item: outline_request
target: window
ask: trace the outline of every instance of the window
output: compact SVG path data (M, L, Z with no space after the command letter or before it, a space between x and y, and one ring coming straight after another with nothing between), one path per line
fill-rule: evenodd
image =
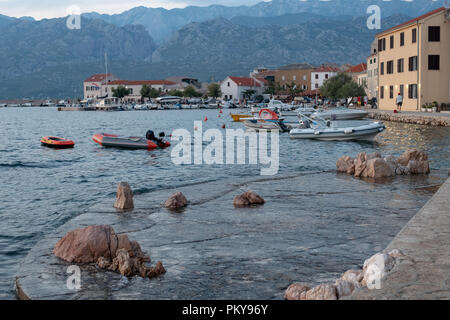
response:
M86 91L90 91L90 87L88 86L86 86Z
M305 90L307 90L307 85L302 85L302 89Z
M383 75L384 75L384 62L381 62L380 67L381 71L380 69L380 74Z
M315 87L316 89L320 87L319 86L316 82Z
M417 99L417 84L410 84L408 87L408 98L411 99Z
M428 69L431 70L439 70L440 68L440 56L438 55L429 55L428 58Z
M230 87L230 82L229 83L228 81L227 86Z
M325 79L328 79L329 77L329 75L327 74L325 74Z
M405 42L405 36L403 31L400 35L400 46L404 46Z
M305 74L303 77L303 80L307 80L307 76Z
M409 71L417 71L418 67L418 63L417 56L414 56L409 58Z
M233 97L234 96L230 95L230 99L233 99Z
M398 59L397 68L398 69L397 72L400 73L404 72L404 59Z
M394 98L394 88L395 87L391 86L389 88L389 98L392 99Z
M390 36L390 49L393 49L394 47L394 36Z
M315 79L319 79L319 75L317 73L315 76Z
M416 43L417 41L417 29L413 29L412 32L412 43Z
M380 99L384 99L384 86L381 86L380 89Z
M386 40L384 37L383 39L379 39L378 42L378 51L380 52L386 50Z
M297 78L295 74L293 77L293 81L296 81L296 77Z
M282 81L286 81L284 80L286 79L284 75L282 75Z
M431 42L439 42L440 40L440 26L429 26L428 29L428 41Z
M404 85L400 85L399 88L399 92L402 97L404 96Z
M370 59L370 64L372 64L372 59Z
M374 63L376 63L376 58L374 58Z
M387 74L393 74L394 72L394 61L388 61L387 64Z

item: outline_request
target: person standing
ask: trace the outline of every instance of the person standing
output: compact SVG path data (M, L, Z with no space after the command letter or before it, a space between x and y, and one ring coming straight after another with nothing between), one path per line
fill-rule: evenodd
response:
M400 92L399 94L398 92L397 101L397 111L400 112L401 112L401 109L403 101L403 97Z

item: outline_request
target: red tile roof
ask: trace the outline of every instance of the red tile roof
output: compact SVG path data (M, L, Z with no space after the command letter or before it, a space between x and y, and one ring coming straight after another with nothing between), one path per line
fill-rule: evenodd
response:
M96 74L94 75L93 75L84 81L85 82L101 82L105 80L106 78L106 76L105 74ZM108 76L109 77L115 77L111 74L106 75Z
M268 85L269 83L269 81L263 78L257 77L254 78L261 82L265 85Z
M347 73L361 73L366 71L367 69L367 64L365 63L360 63L360 64L353 66L346 70Z
M176 85L176 83L171 81L163 80L137 80L133 81L125 80L117 80L109 82L109 85L145 85L143 84L150 85Z
M440 8L436 9L418 17L403 23L399 25L393 27L382 32L378 34L377 33L377 37L386 33L402 27L407 26L421 20L440 12L446 10L445 6Z
M261 86L256 80L252 78L238 77L234 77L230 76L229 78L239 86L252 87L259 87Z

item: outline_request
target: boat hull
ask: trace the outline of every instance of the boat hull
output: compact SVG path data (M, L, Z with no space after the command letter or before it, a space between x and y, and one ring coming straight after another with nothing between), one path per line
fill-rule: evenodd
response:
M354 112L350 111L348 112L337 112L335 113L331 112L319 113L315 113L310 117L313 119L317 118L321 118L325 120L359 120L364 118L368 116L368 112L362 111Z
M376 135L384 131L385 128L384 125L369 125L367 126L363 126L359 128L348 128L344 130L335 129L331 128L323 129L294 129L290 131L290 139L313 139L325 141L340 141L359 140L372 141Z
M252 115L242 114L230 114L234 122L239 122L243 119L250 118L252 117Z
M43 137L40 141L42 146L43 146L56 149L65 149L74 148L75 144L72 140L70 140L58 137L48 136L50 137Z
M110 147L126 149L140 149L153 150L159 147L154 143L154 142L141 137L120 137L115 135L105 134L95 134L93 137L93 141L104 147Z

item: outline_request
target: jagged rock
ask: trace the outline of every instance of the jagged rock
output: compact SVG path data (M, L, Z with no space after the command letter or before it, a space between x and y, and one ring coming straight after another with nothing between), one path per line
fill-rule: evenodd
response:
M86 228L72 231L58 241L54 249L54 255L68 262L83 263L96 263L100 257L105 257L106 259L110 259L114 258L115 250L111 252L111 248L117 248L117 239L112 227L103 225L104 226L90 226Z
M285 292L284 296L285 300L300 300L301 296L302 293L307 291L311 289L309 285L302 283L295 283L291 285L290 285Z
M130 186L127 182L122 182L118 184L117 192L117 196L116 201L114 205L115 208L125 210L130 210L134 208L133 195L133 193Z
M154 268L149 268L146 273L146 276L150 278L153 278L165 273L167 272L160 261L158 261L155 266Z
M411 160L419 161L427 161L428 159L428 154L424 152L413 149L411 150L405 151L398 159L398 163L403 166L408 166L408 165Z
M390 166L394 173L396 170L398 166L397 158L391 155L384 158L385 162Z
M352 175L355 173L355 159L352 158L348 156L344 156L340 158L339 158L336 163L337 172L343 172Z
M410 173L410 172L409 168L401 165L398 165L395 171L395 174L398 175L409 175Z
M356 177L360 177L366 168L366 153L359 153L355 161L355 171L354 176Z
M362 270L348 270L341 276L340 280L342 280L350 282L356 287L359 287L361 282L363 278L363 274Z
M329 284L322 284L310 290L301 293L300 300L337 300L336 286Z
M341 279L337 280L335 284L336 290L336 294L338 299L339 299L345 296L350 296L353 292L355 288L355 284L352 282L344 280L339 280Z
M410 173L413 174L428 174L430 171L429 163L427 160L421 161L414 160L410 160L406 168L407 168Z
M388 177L395 175L395 173L389 165L384 159L380 158L374 158L367 161L365 170L362 172L361 176L364 177L375 178L375 179L379 178Z
M155 268L146 268L145 263L151 261L150 257L146 256L142 251L140 245L135 241L130 241L127 235L116 235L111 226L92 226L82 229L78 229L70 232L57 243L54 250L55 255L69 262L84 263L96 263L101 268L119 272L123 275L128 277L138 275L145 277L150 273L152 278L166 272L161 262L157 263Z
M371 289L379 289L381 285L381 281L386 275L395 265L395 259L391 256L387 254L383 253L378 253L373 256L364 262L363 271L363 279L360 283L364 286L368 286L370 290Z
M108 269L111 265L111 261L104 257L100 257L97 262L97 264L100 268L104 269Z
M381 154L379 152L376 152L366 155L366 161L377 158L382 158Z
M248 191L241 195L236 196L233 201L234 205L234 206L239 207L253 205L261 205L265 203L265 200L253 191Z
M169 198L165 203L164 205L167 209L172 210L177 210L186 207L188 204L188 202L185 196L181 192L177 192L170 197Z
M395 259L396 259L404 255L399 249L395 249L391 250L388 254L390 256Z

